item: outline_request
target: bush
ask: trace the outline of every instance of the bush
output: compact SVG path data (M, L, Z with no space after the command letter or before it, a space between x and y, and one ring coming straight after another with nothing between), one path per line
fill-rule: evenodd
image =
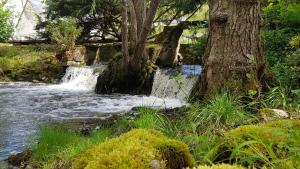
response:
M77 20L74 18L61 18L56 20L55 20L47 25L46 30L48 32L51 34L51 39L56 42L61 51L73 51L75 47L75 44L77 39L80 35L82 31L82 29L80 26L78 29L77 24Z
M137 129L129 132L120 136L120 137L109 140L101 144L92 147L85 152L79 155L76 159L72 165L74 169L94 169L98 168L115 169L132 169L136 168L143 169L151 169L151 163L157 163L163 168L181 169L185 167L192 167L196 164L192 156L189 152L189 147L182 142L167 138L160 133L155 131L149 130Z
M13 26L13 21L12 14L10 9L5 9L4 6L6 5L7 1L3 1L1 2L0 3L0 42L4 42L11 38L13 31L14 31Z
M237 163L247 167L250 166L254 167L259 166L263 166L267 167L283 169L288 168L297 168L300 164L299 142L300 136L300 121L294 120L296 121L288 120L284 120L280 121L272 122L256 126L252 125L240 127L231 131L226 134L223 143L208 154L208 158L209 158L214 162L222 162Z

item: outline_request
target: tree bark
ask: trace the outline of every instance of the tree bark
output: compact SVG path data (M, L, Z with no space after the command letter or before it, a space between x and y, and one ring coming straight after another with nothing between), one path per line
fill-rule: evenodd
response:
M122 15L122 42L123 58L118 56L112 59L108 66L108 70L107 70L100 76L99 76L96 88L96 93L119 93L142 94L149 94L149 90L151 93L152 82L156 67L154 62L149 55L150 52L146 53L146 42L147 38L152 26L154 18L160 2L160 0L151 0L149 7L147 10L147 16L145 17L145 9L146 0L123 0L123 5L124 7ZM130 35L130 38L127 36Z
M198 98L209 97L219 92L223 89L229 90L237 94L248 93L250 90L261 91L266 82L267 72L262 50L260 29L261 25L260 4L259 0L209 0L209 13L210 17L209 30L209 37L204 58L204 69L198 82L194 89L194 97Z

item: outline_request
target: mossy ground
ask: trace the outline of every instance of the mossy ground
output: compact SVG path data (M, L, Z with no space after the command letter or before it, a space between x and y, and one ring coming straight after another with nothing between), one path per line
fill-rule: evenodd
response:
M35 45L14 45L2 44L0 47L0 81L17 81L40 82L45 82L49 83L52 82L56 82L62 76L64 72L64 68L60 65L55 57L55 48L50 45L39 44Z
M85 152L79 155L75 160L73 164L73 169L95 169L99 168L116 169L133 169L137 168L142 169L151 169L151 162L157 160L158 165L160 165L162 169L165 168L179 169L187 167L191 167L195 165L195 161L190 153L187 145L182 142L167 138L159 132L151 130L137 129L129 132L116 138L107 141L101 144L92 147Z

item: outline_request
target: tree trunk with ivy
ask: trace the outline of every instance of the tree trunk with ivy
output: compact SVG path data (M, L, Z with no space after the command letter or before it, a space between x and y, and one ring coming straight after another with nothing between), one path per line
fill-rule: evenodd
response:
M113 58L109 65L107 70L98 78L98 82L96 88L96 93L119 93L142 94L147 94L151 93L152 83L155 71L155 58L151 58L151 55L146 50L146 42L147 38L152 26L154 18L160 2L160 0L152 0L147 8L146 4L146 0L123 0L122 27L122 54Z
M209 0L209 13L210 17L209 30L209 37L204 58L204 70L200 77L198 82L193 91L194 97L198 98L209 97L220 92L223 88L237 94L242 94L250 92L253 94L262 90L269 78L266 67L263 55L260 30L261 26L261 17L260 0Z

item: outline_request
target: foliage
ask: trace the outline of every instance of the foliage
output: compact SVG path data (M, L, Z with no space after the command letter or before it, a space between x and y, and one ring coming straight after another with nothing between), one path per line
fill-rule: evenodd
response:
M206 34L198 38L191 44L190 43L187 49L186 50L188 51L184 51L185 55L184 56L184 61L185 63L190 62L192 64L200 64L204 55L207 42L207 36Z
M12 13L10 9L9 8L5 8L6 3L7 5L7 0L5 0L0 2L0 42L2 42L6 41L10 38L11 38L13 31L14 31Z
M41 44L41 45L14 46L5 45L0 46L0 79L3 81L31 81L50 82L54 82L59 79L64 71L63 67L60 65L55 57L55 47L50 45L46 45Z
M97 144L103 142L107 138L111 136L111 131L108 129L103 129L99 131L94 132L90 138L85 138L73 132L62 129L56 128L41 128L39 142L36 146L32 147L33 151L33 154L30 161L34 166L38 166L40 168L47 168L47 165L50 169L58 160L62 160L65 163L70 163L75 157L77 155L83 151L85 151L89 146L93 144Z
M171 168L178 169L186 167L195 165L194 159L189 152L188 146L181 142L175 140L169 139L161 134L161 133L149 130L144 130L140 129L138 130L133 130L128 133L121 135L120 137L109 140L101 144L95 146L89 149L85 152L79 155L73 164L73 169L92 168L129 168L141 168L139 169L147 168L151 168L150 164L156 159L162 168Z
M268 4L263 9L263 14L265 26L269 29L275 29L287 27L299 27L300 21L300 4L296 2L298 1L296 0L268 0Z
M46 21L44 22L41 20L37 27L38 30L43 30L48 22L52 22L60 18L71 17L77 18L79 26L81 26L83 29L81 38L88 39L95 37L99 37L104 40L111 35L114 38L120 39L119 31L120 23L119 16L120 18L120 1L116 0L85 0L81 1L75 0L67 0L69 1L61 0L46 0ZM47 34L41 33L42 36L47 36Z
M47 32L51 33L51 39L57 43L58 47L60 47L61 51L70 51L74 50L75 46L76 40L80 35L82 31L82 29L81 27L77 28L77 20L74 18L61 18L56 20L55 20L47 25L46 30L47 28Z
M300 35L299 35L292 37L292 38L289 43L293 48L300 49Z
M247 126L243 126L233 130L226 134L225 138L222 144L210 152L208 156L212 161L217 162L227 162L240 164L244 166L252 166L250 167L262 166L274 168L296 168L300 165L299 162L300 157L299 150L300 148L298 142L300 138L300 121L286 120L263 124L258 126L251 125Z
M287 86L288 88L297 89L299 86L297 82L299 80L295 76L295 66L291 65L290 58L298 54L294 51L299 47L300 22L300 5L297 0L269 0L265 3L265 7L263 8L264 28L264 39L266 52L265 53L267 61L274 75L282 84Z

